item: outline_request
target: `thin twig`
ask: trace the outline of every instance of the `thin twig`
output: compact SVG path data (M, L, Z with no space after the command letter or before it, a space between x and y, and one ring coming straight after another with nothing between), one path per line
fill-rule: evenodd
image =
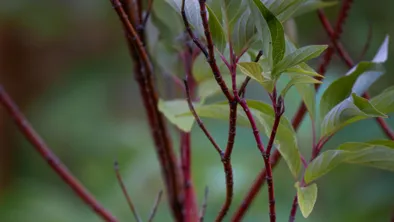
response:
M162 197L163 192L161 189L158 194L152 209L149 217L148 222L152 222L155 216L159 205Z
M120 186L124 196L126 199L130 209L134 217L137 222L141 222L142 221L132 202L132 201L124 183L121 175L119 171L119 165L117 161L115 161L114 165L114 169L116 174L117 180Z
M145 16L142 23L142 27L144 27L145 29L148 20L151 13L153 4L153 0L149 0L148 3L148 7L147 7Z
M196 121L198 125L205 135L207 137L214 147L216 151L217 151L221 158L224 156L224 153L205 126L203 122L199 116L198 115L191 100L190 94L190 90L188 85L187 80L184 80L184 84L186 91L186 96L189 107L190 110Z
M0 102L11 117L19 129L26 138L33 146L39 154L50 166L56 173L67 185L71 187L80 199L81 199L95 211L97 215L106 221L116 222L117 220L113 215L101 206L101 205L86 189L69 171L63 164L59 159L50 149L32 127L24 115L20 111L18 107L6 92L0 84Z
M199 0L200 9L200 13L207 43L208 53L208 55L207 60L211 68L215 78L223 93L230 102L234 99L232 95L230 93L226 83L224 81L221 74L215 58L215 53L213 41L208 21L207 12L205 4L205 0Z
M148 118L159 158L162 168L163 175L168 193L169 199L173 213L177 221L182 221L182 208L181 201L182 195L181 190L182 182L179 176L177 160L164 122L164 118L157 108L158 97L153 82L153 67L143 43L139 35L129 20L119 0L110 0L122 23L127 35L131 53L135 62L135 66L138 67L136 76L146 109L148 114Z
M246 77L239 90L238 94L240 97L244 97L246 89L247 86L251 78L250 77ZM263 54L263 52L261 49L258 53L258 54L255 59L254 62L258 62Z
M208 200L209 189L207 185L205 188L204 195L203 203L202 203L200 215L200 220L198 221L203 222L204 220L204 219L206 212Z
M298 206L298 199L297 194L293 199L291 210L290 216L289 218L289 222L294 222L296 218L296 214Z
M192 29L191 28L190 24L188 21L185 9L185 0L182 0L181 13L183 19L184 25L188 34L197 47L202 51L206 58L208 58L208 54L207 50L201 42L195 35Z

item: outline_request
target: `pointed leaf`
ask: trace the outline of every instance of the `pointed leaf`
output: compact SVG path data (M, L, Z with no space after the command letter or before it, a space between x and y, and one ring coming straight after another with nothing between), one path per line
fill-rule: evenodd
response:
M262 74L263 70L259 63L253 62L242 62L237 64L238 67L242 73L250 77L260 83L264 81L263 75Z
M310 84L314 85L315 84L321 84L321 82L310 76L304 75L291 75L291 79L287 84L283 90L282 89L281 95L284 97L288 91L293 85Z
M284 30L282 25L272 12L270 12L266 6L259 0L253 0L254 3L257 7L261 14L265 20L268 26L270 34L270 39L271 39L270 43L272 46L272 53L273 65L274 65L280 62L283 58L285 51L285 45ZM257 27L258 29L260 28L261 29L263 27ZM265 42L268 39L264 39Z
M390 113L394 112L394 86L392 87L390 87L385 90L380 94L374 97L370 100L370 103L377 109L384 113Z
M278 63L275 67L273 71L273 76L277 77L288 68L290 68L304 62L317 57L327 48L327 45L311 45L313 46L308 46L300 48L283 58L283 60Z
M354 122L359 121L363 119L377 117L387 117L379 111L367 100L352 93L352 96L346 99L332 109L324 118L321 124L322 137L331 135L345 126Z
M337 150L329 150L322 153L309 164L305 172L304 179L307 184L315 180L324 175L342 163L354 164L358 164L391 171L394 171L394 145L392 141L387 141L379 140L365 143L357 143L353 142L349 143L345 143L339 146Z
M320 106L320 117L322 118L335 106L349 96L351 92L361 95L369 88L371 84L375 81L384 73L384 69L382 63L385 62L388 43L386 45L387 37L385 41L382 45L375 57L374 62L361 62L350 70L347 75L338 79L332 83L330 85L325 91L321 99Z
M212 9L207 5L206 6L209 13L209 25L212 37L215 45L221 53L222 52L223 52L226 46L226 38L224 30L220 22Z
M245 10L240 17L236 20L232 26L232 33L231 40L235 54L239 55L251 45L255 40L256 33L255 29L256 29L254 20L251 14L250 10Z
M315 120L316 116L316 93L315 86L313 85L295 85L296 89L301 96L307 108L309 114L312 120Z
M311 182L315 180L324 175L342 163L348 158L349 158L349 152L341 150L329 150L324 152L317 157L310 163L306 169L304 176L305 183L309 184Z
M317 199L317 195L318 189L316 184L314 183L309 185L305 187L301 187L298 181L295 185L296 191L297 189L298 204L299 204L302 215L306 218L309 216L313 209Z
M180 114L187 112L189 112L189 108L188 104L186 100L179 100L165 101L160 99L158 103L158 105L159 111L163 113L166 118L173 124L183 131L188 132L190 132L194 122L194 117L192 116L177 116Z

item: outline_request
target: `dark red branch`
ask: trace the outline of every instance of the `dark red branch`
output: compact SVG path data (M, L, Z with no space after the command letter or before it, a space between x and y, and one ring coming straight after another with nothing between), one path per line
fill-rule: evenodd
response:
M114 166L115 171L117 179L118 182L125 197L131 211L134 217L137 222L141 222L142 221L137 212L131 199L129 194L128 193L127 189L124 183L121 175L119 171L119 165L117 161L115 161Z
M225 155L224 154L223 152L212 136L207 129L204 124L200 117L198 115L191 100L190 94L190 90L188 85L187 80L184 81L185 85L186 97L188 102L189 108L196 121L198 125L205 135L209 140L211 142L215 149L219 154L221 158Z
M211 68L215 78L223 93L229 101L230 101L234 100L233 95L231 95L227 86L223 79L215 59L215 54L213 41L209 26L206 7L205 4L205 0L199 0L200 9L200 13L207 43L208 53L208 55L207 60Z
M293 200L290 214L289 221L290 222L294 222L296 218L296 214L298 206L298 199L297 195L296 195Z
M141 25L142 25L143 28L147 27L146 26L146 24L148 20L151 13L153 4L153 0L149 0L148 3L148 5L145 16Z
M239 90L238 94L240 97L244 97L246 89L247 86L251 78L250 77L246 77ZM263 52L264 51L260 50L254 61L254 62L258 62L263 54Z
M164 122L164 118L157 108L158 98L153 82L153 68L146 50L144 47L142 35L140 37L135 28L129 20L127 15L118 0L110 0L119 17L123 25L128 41L130 51L133 58L136 69L135 75L141 92L145 108L148 114L148 119L156 148L156 152L159 158L160 163L162 167L162 171L168 193L169 199L174 216L177 221L182 221L182 207L181 203L182 195L182 178L179 171L176 157ZM140 23L135 25L139 27Z
M192 163L191 156L191 134L187 132L181 132L180 134L181 140L180 144L182 145L180 150L181 154L182 172L183 170L184 188L185 192L184 207L183 206L184 214L183 212L185 222L193 222L197 220L198 216L198 212L194 189L192 181L192 176L191 167Z
M162 197L163 191L161 190L158 194L157 198L156 199L151 212L149 217L148 222L152 222L154 218L156 213Z
M113 215L101 206L101 205L86 189L68 170L58 158L50 149L35 131L25 117L19 110L17 106L5 91L0 84L0 102L12 118L15 123L19 129L26 138L33 146L40 155L66 184L71 187L80 199L81 199L95 211L97 215L106 221L116 222L117 220Z

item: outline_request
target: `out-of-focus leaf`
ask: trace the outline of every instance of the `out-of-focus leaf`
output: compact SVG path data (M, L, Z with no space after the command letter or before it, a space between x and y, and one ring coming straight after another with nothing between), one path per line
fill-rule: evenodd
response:
M314 183L304 187L300 186L299 182L295 183L295 187L297 191L298 204L300 207L301 212L305 219L309 216L313 209L317 199L317 195L318 189L316 184Z
M189 107L187 101L185 100L177 100L165 101L160 99L158 103L158 107L160 112L162 112L167 119L173 124L177 126L180 129L186 132L190 132L194 122L194 117L192 116L178 116L178 115L189 111Z
M378 110L367 100L352 93L352 96L346 99L333 108L324 118L321 124L322 137L326 136L331 135L345 126L352 123L363 119L377 117L385 117L387 116Z

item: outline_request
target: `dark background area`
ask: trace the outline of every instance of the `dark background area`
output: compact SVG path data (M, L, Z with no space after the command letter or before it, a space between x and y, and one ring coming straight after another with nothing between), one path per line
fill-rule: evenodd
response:
M47 143L78 179L111 211L122 221L131 221L132 217L116 181L113 166L114 159L120 160L122 174L131 196L140 214L146 219L158 191L163 188L159 168L136 84L132 76L132 67L121 27L109 1L49 0L24 1L20 0L0 2L0 82L12 96ZM101 221L86 205L85 206L44 162L16 129L4 111L0 108L0 221L11 222L22 222L31 221L50 222ZM318 182L319 192L315 210L306 221L298 213L298 221L344 222L357 221L388 221L394 209L394 174L364 167L344 165L336 169ZM366 42L370 26L373 32L371 43L365 59L371 59L386 35L394 36L393 20L394 1L377 1L359 0L354 3L341 40L353 58L358 58ZM206 185L210 188L207 216L207 221L212 221L224 200L225 192L224 176L219 158L209 142L195 125L193 132L193 175L200 203ZM240 204L244 195L263 164L249 129L239 128L233 158L235 174L235 198L232 210ZM294 193L293 180L283 160L275 170L275 181L278 221L287 221ZM364 141L384 137L374 120L367 120L342 129L324 149L332 149L343 142L352 141ZM328 40L315 12L296 18L299 45L326 44ZM264 188L244 221L259 221L268 219L266 189ZM391 43L386 75L373 86L370 91L373 96L394 83L393 73L394 69L394 44ZM311 139L310 122L306 119L298 132L300 148L304 155L309 156ZM224 144L227 136L227 123L210 120L207 125L217 140ZM326 83L346 73L347 69L336 56L326 78ZM287 98L286 115L290 118L298 107L300 97L291 92ZM162 201L156 221L171 221L166 201ZM251 85L250 95L256 98L266 98L261 89L256 85ZM339 5L326 9L331 21L335 20ZM173 129L175 145L179 135ZM387 120L394 128L394 120Z

